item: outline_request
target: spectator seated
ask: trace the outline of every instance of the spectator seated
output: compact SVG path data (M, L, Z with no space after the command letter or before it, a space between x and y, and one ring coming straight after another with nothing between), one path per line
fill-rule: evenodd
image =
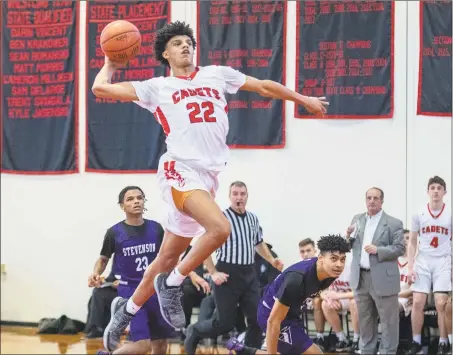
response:
M91 339L102 337L105 329L110 320L110 309L112 301L117 295L117 288L118 282L112 272L106 279L104 279L99 287L94 287L88 303L88 313L86 325L84 332L86 334L86 338Z

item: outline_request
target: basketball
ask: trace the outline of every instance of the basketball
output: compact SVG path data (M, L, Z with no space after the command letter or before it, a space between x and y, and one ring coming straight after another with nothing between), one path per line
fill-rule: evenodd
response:
M117 20L108 24L103 30L100 36L100 44L102 50L107 57L113 61L127 61L132 59L140 52L141 42L141 35L136 26L129 22L124 20Z

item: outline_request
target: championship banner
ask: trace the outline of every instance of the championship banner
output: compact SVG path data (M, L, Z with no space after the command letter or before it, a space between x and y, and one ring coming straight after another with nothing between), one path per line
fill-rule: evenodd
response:
M95 77L103 66L105 61L105 56L100 47L100 35L105 26L116 20L126 20L134 24L140 32L142 37L140 54L128 63L127 67L117 70L112 77L112 82L131 81L144 81L153 77L166 76L169 71L154 57L154 42L156 31L170 21L170 11L171 3L166 1L110 1L99 0L87 2L87 142L86 171L92 172L115 173L156 173L159 159L165 151L165 134L152 113L131 102L123 102L95 97L91 90Z
M393 61L394 45L394 1L355 1L346 0L342 1L297 1L296 91L304 95L318 97L325 96L329 102L326 118L350 119L383 118L392 118L394 103L394 65ZM295 118L317 118L307 112L303 106L295 105Z
M247 75L262 79L269 79L285 85L285 59L286 1L212 1L198 0L197 33L197 44L198 62L199 66L220 65L229 66ZM285 144L285 117L284 102L280 100L272 100L250 92L240 91L236 94L225 96L228 102L229 132L226 143L232 148L283 148Z
M417 115L440 116L452 116L452 59L451 55L452 51L452 1L429 1L425 0L420 2L420 39L419 72L418 99L417 110Z
M1 72L2 154L1 169L3 173L20 174L69 174L78 172L77 146L78 140L77 132L78 82L78 14L79 6L77 1L1 1Z

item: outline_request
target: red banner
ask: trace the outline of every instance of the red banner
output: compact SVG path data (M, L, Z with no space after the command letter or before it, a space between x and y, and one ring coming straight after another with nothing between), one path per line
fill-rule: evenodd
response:
M1 93L0 97L2 118L1 165L2 172L17 174L69 174L78 172L77 146L78 142L78 67L79 31L78 20L79 1L2 1L0 6L1 10Z
M394 1L347 1L297 1L296 91L308 96L326 96L330 104L325 118L346 118L350 119L361 118L393 118L394 82ZM307 112L304 107L295 105L295 118L317 118Z
M420 36L419 59L419 78L417 111L417 115L438 116L452 117L452 58L451 54L452 50L452 1L425 1L420 1Z
M198 0L197 43L198 64L202 66L217 65L229 66L247 75L261 79L269 79L285 85L286 67L286 50L285 46L286 38L286 1L277 0L253 1L244 0L236 1L223 0L219 1ZM233 95L225 95L228 102L229 132L227 138L227 143L230 148L273 149L285 147L285 104L283 100L272 100L251 92L240 91Z
M134 81L144 81L154 77L167 76L169 72L154 56L154 44L156 32L170 20L171 1L140 1L118 0L107 1L99 0L92 0L87 3L87 22L86 59L87 94L86 111L87 118L86 141L86 171L91 172L114 173L156 173L159 159L166 150L165 135L161 127L152 114L148 111L131 102L123 102L95 97L91 90L95 77L103 66L105 59L99 43L101 31L113 20L127 20L134 24L140 32L142 37L142 43L140 53L125 68L115 71L111 82Z

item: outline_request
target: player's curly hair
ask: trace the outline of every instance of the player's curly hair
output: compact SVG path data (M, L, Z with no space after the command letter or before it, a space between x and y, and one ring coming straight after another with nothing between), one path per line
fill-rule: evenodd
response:
M329 235L325 236L322 236L317 243L318 248L321 254L327 253L328 252L332 253L333 252L348 253L351 248L350 243L344 238L340 235Z
M193 45L193 49L197 48L196 47L196 43L193 31L187 23L179 21L175 21L177 22L168 23L157 31L154 46L155 57L163 64L169 66L168 62L162 55L166 48L167 43L175 36L185 35L189 37Z

